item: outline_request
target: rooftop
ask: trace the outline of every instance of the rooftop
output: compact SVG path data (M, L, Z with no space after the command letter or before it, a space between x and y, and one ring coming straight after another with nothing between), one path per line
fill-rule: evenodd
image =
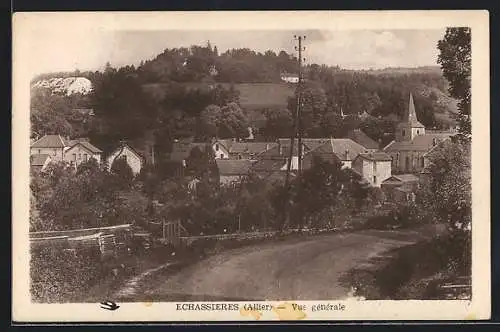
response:
M383 152L372 152L368 153L361 153L357 156L359 157L367 160L374 161L392 161L391 157L387 154Z
M349 138L361 145L367 149L379 149L379 144L371 138L365 133L361 130L360 129L357 129L350 131L347 136L347 138Z
M65 140L62 136L58 135L46 135L34 142L31 146L33 148L63 148L67 146L67 144Z
M253 164L253 161L245 159L238 160L224 159L217 159L216 162L219 173L219 175L225 176L236 175L247 175L249 172Z
M434 133L432 134L418 135L411 141L399 141L401 142L394 141L384 148L384 151L388 152L399 151L427 151L441 142L450 138L455 134L453 133Z

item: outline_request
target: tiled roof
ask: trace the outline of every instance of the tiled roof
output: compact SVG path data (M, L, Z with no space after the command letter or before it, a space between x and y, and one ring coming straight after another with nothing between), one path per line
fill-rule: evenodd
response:
M338 138L340 139L331 139L329 143L334 152L341 160L346 161L351 161L355 159L357 155L366 151L365 147L364 147L350 139ZM326 147L329 144L325 144Z
M218 168L219 174L223 176L236 175L247 175L253 163L251 160L241 159L242 160L221 159L217 159L216 162Z
M399 142L395 141L394 143L390 144L383 149L387 152L404 151L427 151L437 144L453 136L453 133L438 133L433 134L418 135L411 141L401 141Z
M406 183L404 182L417 182L419 181L419 177L413 174L395 174L397 175L393 175L389 178L383 181L383 183L394 182L395 180L398 181Z
M50 157L48 154L35 154L30 156L31 162L31 166L43 166Z
M387 154L383 152L374 152L372 153L360 153L358 156L358 157L363 158L367 160L374 161L392 161L391 157Z
M277 144L276 142L233 142L230 147L229 150L230 153L242 153L257 154L268 150L278 145Z
M71 148L79 144L81 145L93 153L102 153L102 150L101 150L93 145L89 142L84 140L79 140L81 141L71 141Z
M330 141L330 138L303 138L302 141L303 144L306 148L306 150L313 150L322 145ZM278 140L281 145L285 145L287 146L291 143L289 138L281 138ZM294 146L297 146L298 142L296 139L294 142Z
M145 158L135 149L129 144L126 143L114 149L110 155L109 154L108 158L116 152L119 152L122 148L127 148L140 159L144 162L145 160Z
M347 136L347 138L349 138L361 145L367 149L377 149L379 148L379 144L368 136L368 135L361 130L360 129L357 129L350 131Z
M66 145L67 147L66 142L62 136L58 135L45 135L30 146L33 148L64 148Z
M262 159L258 160L252 165L251 170L255 172L272 172L281 171L281 169L285 164L286 160L285 156L280 158L270 159Z

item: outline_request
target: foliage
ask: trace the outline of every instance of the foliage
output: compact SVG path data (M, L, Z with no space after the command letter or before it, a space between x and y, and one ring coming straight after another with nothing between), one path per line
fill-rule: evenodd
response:
M432 211L437 219L447 223L451 229L455 230L464 231L469 230L471 226L471 171L470 144L466 143L458 143L448 142L439 146L433 152L430 158L430 163L428 167L429 176L429 180L420 193L420 198L423 205Z
M34 180L32 184L33 192L37 200L37 206L40 211L42 223L36 225L35 231L79 228L100 227L122 223L133 222L134 216L127 211L127 206L123 204L117 192L123 186L120 180L114 175L107 172L98 166L93 158L79 166L76 172L72 169L57 164L48 171L39 175L40 179Z
M201 113L200 119L201 125L201 130L206 138L211 138L215 137L222 138L246 138L248 135L248 119L238 104L233 102L221 107L214 105L207 106Z
M116 159L111 166L111 173L115 174L118 178L126 184L130 184L134 176L133 172L127 161L124 156L123 156Z
M464 138L470 138L471 132L471 123L470 119L471 111L471 55L471 32L470 28L447 28L444 38L438 42L439 55L438 56L438 62L441 66L444 77L450 82L449 91L451 96L459 100L458 109L459 107L459 114L458 118L460 133Z
M342 169L342 165L340 162L332 163L325 161L320 158L314 158L313 167L303 172L302 176L291 182L289 193L291 216L291 223L299 227L306 225L314 227L323 226L330 223L334 215L339 212L336 208L351 212L360 209L368 194L368 187L364 185L360 176L356 173L349 169ZM284 208L278 204L277 209ZM282 191L280 195L286 195Z

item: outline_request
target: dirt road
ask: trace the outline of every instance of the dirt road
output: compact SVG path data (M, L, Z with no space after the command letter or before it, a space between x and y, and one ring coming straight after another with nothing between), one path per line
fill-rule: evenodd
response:
M348 296L350 288L342 279L349 270L372 264L390 250L416 242L427 235L414 231L380 231L371 230L353 233L320 235L304 239L291 239L257 245L226 251L189 266L173 274L160 274L137 289L133 295L134 300L140 301L145 299L165 301L239 300L324 300L341 299Z

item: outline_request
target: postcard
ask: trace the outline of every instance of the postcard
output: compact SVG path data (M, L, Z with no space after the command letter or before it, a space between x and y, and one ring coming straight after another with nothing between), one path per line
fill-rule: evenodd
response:
M223 322L351 320L477 320L490 318L489 19L488 11L425 11L87 12L21 12L13 14L13 219L13 321L17 322Z

